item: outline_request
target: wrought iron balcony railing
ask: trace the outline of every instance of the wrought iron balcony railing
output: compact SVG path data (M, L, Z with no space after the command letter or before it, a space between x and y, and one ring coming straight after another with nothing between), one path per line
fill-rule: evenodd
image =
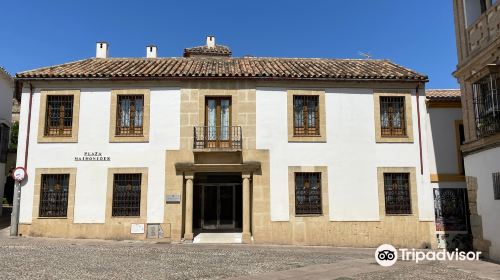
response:
M237 151L242 149L242 130L240 126L201 126L197 127L194 127L194 133L193 150L235 150Z

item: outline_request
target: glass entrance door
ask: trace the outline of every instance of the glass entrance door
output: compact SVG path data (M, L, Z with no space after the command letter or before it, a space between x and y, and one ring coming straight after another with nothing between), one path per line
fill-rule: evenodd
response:
M219 228L235 228L235 207L234 185L232 186L219 186Z
M203 229L217 229L218 219L218 215L217 211L218 205L218 186L212 185L207 185L202 188L203 191L202 226Z
M203 199L202 204L203 204L201 216L202 216L202 229L208 230L227 229L234 229L236 225L235 224L235 190L236 186L234 184L228 185L220 184L222 185L206 185L202 186Z

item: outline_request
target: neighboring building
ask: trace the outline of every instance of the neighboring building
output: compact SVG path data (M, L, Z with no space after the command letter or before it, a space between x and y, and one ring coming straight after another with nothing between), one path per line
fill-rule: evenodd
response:
M10 137L11 117L12 100L14 91L14 82L11 76L4 68L0 67L0 216L2 212L2 206L4 191L4 186L6 178L6 167L8 150L8 146Z
M482 251L494 260L500 261L500 220L498 216L500 210L500 65L500 2L488 0L454 0L454 6L456 37L458 57L458 64L454 75L459 81L462 93L463 120L465 131L465 144L461 147L465 158L465 169L469 194L472 230L474 241L474 248Z
M19 122L20 112L20 102L15 98L13 98L12 101L12 122Z
M430 180L425 95L426 76L386 60L231 57L230 48L214 44L214 37L207 37L207 46L185 49L184 58L157 58L155 46L147 46L147 58L109 58L107 43L97 43L97 57L19 73L15 77L22 86L22 95L17 166L27 165L28 179L23 183L20 218L20 234L34 236L122 239L166 238L172 241L203 241L202 232L229 232L236 241L262 243L373 247L385 243L411 248L436 247L433 196ZM24 149L29 137L29 151Z
M5 169L5 172L8 173L8 170L16 166L17 152L17 129L19 124L20 108L20 103L18 99L13 97L12 102L12 121L10 137L9 147Z
M460 148L464 141L464 129L462 120L461 101L461 92L457 89L446 90L440 89L426 90L427 110L427 131L430 177L434 198L436 230L436 235L438 243L438 247L453 250L457 248L464 250L470 250L472 246L472 238L470 232L470 227L467 191L464 172L463 158Z

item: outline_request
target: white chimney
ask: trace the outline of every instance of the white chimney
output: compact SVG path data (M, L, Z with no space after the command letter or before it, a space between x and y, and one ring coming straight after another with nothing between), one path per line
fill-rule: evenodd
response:
M150 45L146 47L146 57L149 58L157 58L157 46L154 45Z
M109 46L107 42L97 42L96 45L96 58L108 58L108 46Z
M207 47L210 48L214 48L215 46L215 37L213 36L208 36L206 37Z

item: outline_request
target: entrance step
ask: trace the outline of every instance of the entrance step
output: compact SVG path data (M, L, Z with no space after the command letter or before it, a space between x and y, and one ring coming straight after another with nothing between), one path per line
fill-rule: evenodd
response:
M200 244L207 243L232 244L237 244L242 243L242 233L201 233L194 237L193 242L194 243L202 243Z

